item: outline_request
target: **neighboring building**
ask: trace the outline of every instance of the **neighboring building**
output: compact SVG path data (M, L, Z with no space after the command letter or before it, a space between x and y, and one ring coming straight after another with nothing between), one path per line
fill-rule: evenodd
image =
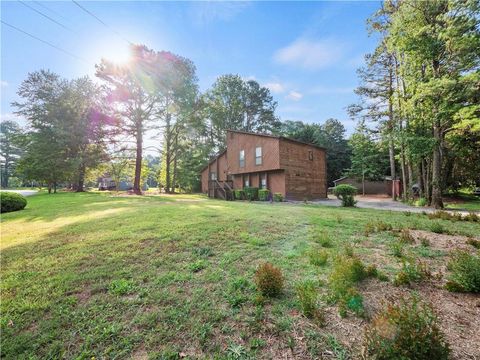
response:
M227 131L226 149L217 155L202 171L202 191L212 197L228 198L228 194L234 189L241 189L248 187L268 188L272 193L281 193L284 198L299 200L325 198L327 194L326 169L326 152L324 148L279 136L244 132L240 131Z
M378 181L374 181L366 180L363 182L352 177L346 176L341 178L334 181L335 186L342 184L348 184L353 186L357 188L358 194L373 195L385 195L392 196L392 192L395 191L398 198L401 194L401 184L400 180L394 180L390 177L386 177L382 180Z
M98 189L101 190L112 190L125 191L132 190L133 188L133 183L126 181L120 181L118 185L118 190L114 179L108 176L105 176L103 177L98 178ZM147 184L142 185L142 190L144 191L148 190L148 188Z

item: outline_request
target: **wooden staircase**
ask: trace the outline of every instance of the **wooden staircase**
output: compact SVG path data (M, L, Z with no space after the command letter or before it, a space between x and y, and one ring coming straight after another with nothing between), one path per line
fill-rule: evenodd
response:
M220 198L228 201L229 200L234 200L233 183L232 181L226 181L210 180L209 183L208 196L214 198Z

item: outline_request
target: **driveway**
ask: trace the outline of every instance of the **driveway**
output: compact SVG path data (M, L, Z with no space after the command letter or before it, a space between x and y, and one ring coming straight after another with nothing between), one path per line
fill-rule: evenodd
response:
M432 213L436 211L435 209L427 207L416 207L405 204L399 201L392 201L390 197L364 196L356 196L355 199L357 202L356 206L359 208L366 208L383 210L398 211L407 211L415 213L419 213L423 212ZM335 197L329 194L328 199L324 200L320 200L312 201L312 203L330 206L341 206L341 201ZM457 210L456 212L458 212L464 215L468 214L468 211ZM455 211L449 210L444 211L454 212Z
M37 194L39 192L36 190L3 190L3 189L0 191L5 192L11 192L18 193L24 196L29 196Z

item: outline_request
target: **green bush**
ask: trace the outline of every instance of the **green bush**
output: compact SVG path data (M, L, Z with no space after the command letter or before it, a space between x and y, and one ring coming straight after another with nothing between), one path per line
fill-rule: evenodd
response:
M427 205L427 199L425 198L419 198L416 202L416 206L423 207Z
M250 201L256 200L258 199L258 195L259 189L256 187L246 187L244 188L245 198Z
M476 248L476 249L480 249L480 241L478 240L472 239L474 238L469 238L466 243L469 245L470 245Z
M0 192L0 197L1 205L0 212L3 213L21 210L24 209L27 204L26 198L22 195L17 193L9 192Z
M478 255L471 254L465 251L458 250L452 254L452 257L448 264L448 270L451 272L448 278L448 281L446 285L447 290L457 292L465 292L480 293L480 256Z
M441 223L437 222L433 222L430 227L430 230L435 233L441 234L446 233L448 233L448 231Z
M317 266L322 266L326 264L328 259L329 255L327 251L322 249L311 249L308 255L309 256L310 264Z
M355 206L356 202L354 199L355 194L357 193L357 189L354 187L350 185L344 184L336 186L333 190L333 192L336 197L341 200L342 204L342 206L347 207L351 207Z
M415 297L411 300L404 300L398 305L390 304L377 315L366 329L365 333L364 344L366 358L379 360L396 359L412 359L421 360L434 359L439 360L448 359L450 351L449 346L440 330L437 318L431 307L420 302Z
M275 202L282 202L283 200L283 195L280 193L274 193L274 194L273 198Z
M324 231L318 232L320 233L315 234L314 241L318 243L323 247L324 247L328 248L333 246L333 244L330 236L328 232Z
M396 274L394 281L394 285L398 286L403 285L409 285L413 282L420 282L426 278L430 277L430 273L427 268L425 264L419 261L410 260L403 261L401 270Z
M245 198L245 194L244 190L239 189L235 189L234 191L234 195L236 200L244 200Z
M323 322L323 315L320 311L317 305L317 300L318 296L314 281L308 280L301 283L297 284L296 289L296 294L300 304L301 309L304 315L308 318L314 318Z
M255 283L259 291L265 296L269 297L273 297L277 296L282 292L284 280L281 270L269 263L262 263L258 268L255 274Z
M132 281L124 279L118 279L116 280L112 280L112 281L109 286L109 292L116 295L124 295L129 293L133 291L134 287L134 285Z
M258 192L258 197L260 201L267 201L269 198L270 191L267 189L260 189Z

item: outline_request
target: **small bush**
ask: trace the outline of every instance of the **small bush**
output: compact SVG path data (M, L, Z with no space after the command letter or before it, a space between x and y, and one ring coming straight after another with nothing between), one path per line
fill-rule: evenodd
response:
M478 215L474 212L469 212L463 219L466 221L476 222L480 222L480 215Z
M329 255L327 251L326 250L312 249L309 253L308 255L310 260L310 264L317 266L324 266L327 262Z
M448 270L451 272L448 278L448 281L446 285L447 290L455 292L465 292L480 293L480 256L471 254L465 251L458 250L452 254L452 257L448 264Z
M319 321L323 323L323 315L317 305L317 301L318 295L315 285L313 281L304 281L296 286L296 292L300 305L302 311L304 315L308 318L314 318Z
M430 246L430 242L429 239L425 238L426 237L422 237L419 239L422 246L424 247L428 247Z
M133 282L125 279L117 279L119 280L114 280L110 283L109 288L108 287L110 293L117 295L124 295L130 293L134 288Z
M267 189L260 189L258 192L258 197L260 201L267 201L269 198L270 191Z
M394 285L398 286L403 285L409 285L415 282L420 282L426 278L430 277L430 273L427 268L425 264L419 261L410 260L403 261L401 270L396 274L394 281Z
M354 187L350 185L345 184L341 184L341 185L336 186L333 190L334 195L339 199L341 200L342 206L347 207L351 207L355 206L356 202L354 199L355 194L357 193L357 189Z
M393 228L391 224L386 223L382 221L379 221L375 222L369 222L365 225L364 234L367 236L372 233L387 231L391 231Z
M202 259L200 259L190 263L188 267L191 272L198 272L206 268L208 263L204 260Z
M246 187L244 188L245 198L250 201L257 200L258 198L258 192L260 190L256 187Z
M469 245L470 245L476 248L476 249L480 249L480 241L478 240L472 239L474 238L469 238L466 243Z
M284 198L283 200L283 195L280 193L274 193L273 198L274 201L277 202L283 202Z
M415 239L414 238L408 229L402 229L399 235L400 241L407 244L413 244L415 243Z
M317 233L315 237L315 242L316 242L322 246L328 248L333 246L332 241L329 234L325 231L323 231L318 233Z
M419 360L436 359L441 360L449 358L449 346L440 330L437 318L431 307L425 304L420 303L416 297L411 300L404 300L398 305L390 304L377 315L366 329L364 343L366 357L374 359L414 359Z
M332 300L339 301L348 302L352 289L356 283L364 279L368 276L364 265L358 257L341 255L335 258L332 271L329 276L329 286Z
M25 208L27 204L26 198L22 195L17 193L9 192L0 192L0 212L3 213L21 210Z
M401 258L404 254L404 243L400 241L395 241L390 244L390 248L393 256Z
M441 223L437 222L433 222L430 227L430 230L435 233L441 234L446 233L448 233L448 231Z
M451 213L446 211L440 210L433 213L427 215L429 219L438 219L456 221L463 221L480 222L480 216L478 215L474 212L468 212L470 213L462 217L461 213L457 212Z
M281 270L269 263L262 263L258 268L255 274L255 283L259 291L265 296L269 297L273 297L277 296L281 293L283 288L284 280Z
M416 202L415 206L423 207L427 205L427 199L425 198L419 198Z
M245 200L245 193L244 191L239 189L235 189L234 191L234 195L236 200Z

